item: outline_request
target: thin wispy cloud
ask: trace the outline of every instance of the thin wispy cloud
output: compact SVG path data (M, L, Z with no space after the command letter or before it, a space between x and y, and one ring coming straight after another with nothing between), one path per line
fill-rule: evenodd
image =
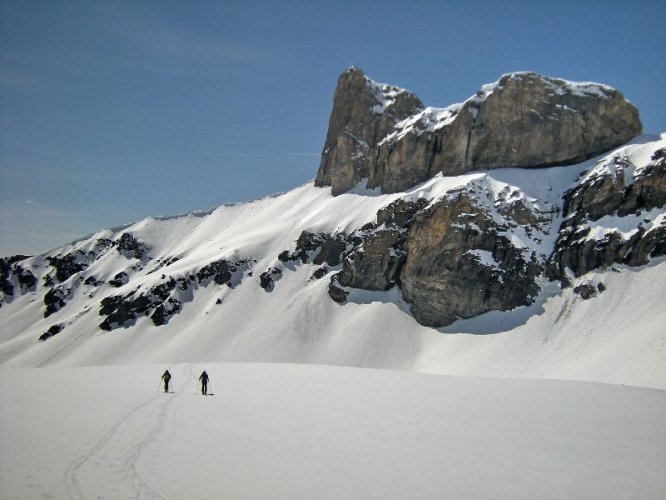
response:
M123 216L116 211L106 211L101 207L88 207L84 210L77 210L53 204L32 200L25 200L16 203L0 202L0 257L19 253L26 254L32 254L49 250L77 239L85 234L89 234L130 220L130 215Z
M85 159L76 155L43 149L28 143L22 143L15 141L5 142L4 147L13 153L13 160L0 157L0 177L19 176L28 172L32 175L43 178L78 184L87 184L91 182L116 184L126 182L133 182L137 177L107 166L96 165L95 159Z
M204 33L177 31L167 28L154 27L153 29L142 29L128 32L124 34L142 50L160 54L165 56L179 58L192 58L203 60L228 60L235 62L260 64L266 62L269 55L265 49L257 49L242 45L223 42L207 38Z
M14 69L7 67L0 68L0 88L4 91L25 91L38 89L42 85L42 80L24 71Z
M225 153L207 152L203 152L198 154L203 157L237 158L260 158L283 157L319 157L321 153L299 152L268 153Z
M148 19L144 16L134 17L130 14L123 12L117 16L122 18L122 23L105 23L103 29L106 37L117 42L116 47L129 47L130 56L124 59L124 64L139 66L147 70L184 76L206 77L218 74L225 67L234 66L235 72L225 72L225 76L233 77L238 68L247 67L255 71L282 67L286 57L277 48L258 43L247 43L225 39L222 35L225 29L223 24L216 33L187 28L154 16Z

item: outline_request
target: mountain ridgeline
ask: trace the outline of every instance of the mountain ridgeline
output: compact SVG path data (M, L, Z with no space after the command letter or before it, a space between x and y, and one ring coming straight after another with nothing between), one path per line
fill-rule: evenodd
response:
M339 78L321 162L315 183L319 186L331 186L334 196L347 191L365 179L369 189L380 187L383 193L403 191L439 174L458 175L472 171L508 167L531 168L578 163L625 143L641 133L642 128L637 109L616 90L601 84L568 82L531 73L513 73L502 76L498 82L486 85L467 101L444 108L425 107L413 93L393 86L378 84L366 77L360 69L350 68Z
M0 315L25 295L39 300L42 314L31 322L43 341L68 330L83 316L97 315L96 328L106 332L148 321L168 331L171 319L196 303L202 289L214 289L215 304L223 308L229 296L244 287L261 290L264 296L274 294L287 274L305 270L309 283L325 283L326 300L343 307L360 290L372 292L396 290L416 322L428 327L441 327L491 311L507 311L534 303L547 282L573 288L586 300L604 292L604 283L583 279L590 271L621 266L642 266L666 253L666 141L658 136L644 136L637 109L616 90L601 84L572 82L525 72L503 75L496 83L485 85L465 102L444 108L427 107L410 91L372 81L358 68L349 68L339 78L320 165L314 183L277 197L219 209L210 214L163 220L150 219L120 230L109 230L37 257L16 256L0 260ZM254 213L233 235L219 229L244 208ZM309 213L293 213L287 206L307 197L318 202L308 205ZM280 205L289 226L260 217ZM202 233L187 244L186 235ZM244 230L254 236L240 237Z

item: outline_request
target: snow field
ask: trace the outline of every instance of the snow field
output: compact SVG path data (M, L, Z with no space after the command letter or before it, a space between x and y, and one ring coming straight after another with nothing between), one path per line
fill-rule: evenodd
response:
M0 493L1 498L187 498L272 499L537 498L662 498L666 488L666 429L666 392L583 382L433 376L390 371L325 366L219 363L204 365L181 364L168 367L173 375L174 394L157 393L164 365L140 365L28 369L0 368L0 393L3 403L0 413ZM210 375L213 397L195 395L198 375L205 368Z

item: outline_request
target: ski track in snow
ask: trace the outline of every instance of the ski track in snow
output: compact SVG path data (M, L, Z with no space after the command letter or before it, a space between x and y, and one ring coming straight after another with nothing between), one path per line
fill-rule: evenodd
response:
M107 498L158 499L166 500L166 497L142 478L139 469L140 460L143 453L164 430L167 412L175 399L184 393L182 389L178 393L170 393L167 397L161 392L136 406L117 420L99 442L69 465L64 476L69 499ZM182 376L186 381L182 388L189 387L195 379L191 365L186 365ZM141 434L142 429L153 429L147 434Z

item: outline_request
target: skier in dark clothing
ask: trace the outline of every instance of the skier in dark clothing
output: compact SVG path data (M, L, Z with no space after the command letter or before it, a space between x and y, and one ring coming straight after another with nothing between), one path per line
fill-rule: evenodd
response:
M167 369L162 376L163 377L161 377L164 382L164 391L165 393L169 392L169 384L171 377L171 375Z
M205 395L207 394L207 387L209 378L207 373L205 372L207 371L203 371L199 378L199 379L201 383L202 390L202 394Z

